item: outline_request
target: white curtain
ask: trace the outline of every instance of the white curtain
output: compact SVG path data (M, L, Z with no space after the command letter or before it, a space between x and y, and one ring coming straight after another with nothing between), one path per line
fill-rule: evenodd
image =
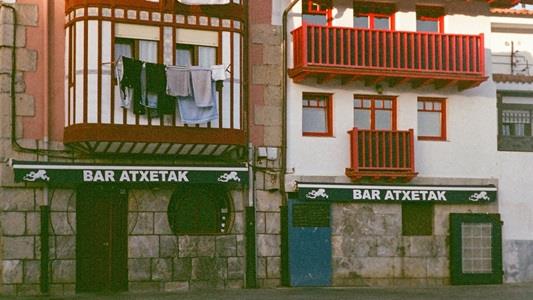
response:
M117 60L122 56L132 58L132 49L130 44L120 43L115 43L115 57Z
M193 5L214 5L227 4L231 2L231 0L179 0L177 1L184 4Z
M139 43L139 60L147 62L156 63L158 62L158 43L155 41L140 40Z

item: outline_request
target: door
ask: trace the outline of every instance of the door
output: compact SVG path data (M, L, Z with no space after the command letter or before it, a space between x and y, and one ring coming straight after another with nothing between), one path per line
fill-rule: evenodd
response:
M479 284L498 284L502 283L503 268L502 267L502 243L500 214L451 214L450 216L450 263L451 283L456 285Z
M77 196L77 219L76 224L77 228L76 241L76 288L78 292L125 291L127 288L127 190L114 187L92 186L85 186L78 189Z
M290 282L290 286L330 286L332 274L331 255L330 204L310 203L307 201L289 200L288 223L289 272Z

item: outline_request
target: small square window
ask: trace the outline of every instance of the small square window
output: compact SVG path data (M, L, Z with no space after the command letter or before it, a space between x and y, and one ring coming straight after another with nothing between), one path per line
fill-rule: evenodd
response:
M433 204L423 203L403 203L402 206L402 235L407 236L424 236L433 234Z
M446 140L446 120L445 99L425 98L418 98L418 112L417 116L418 120L418 140Z
M327 94L318 94L304 93L302 103L302 130L304 136L332 136L332 116L331 95Z
M443 32L444 24L443 22L445 13L443 7L435 6L416 6L417 22L417 32Z

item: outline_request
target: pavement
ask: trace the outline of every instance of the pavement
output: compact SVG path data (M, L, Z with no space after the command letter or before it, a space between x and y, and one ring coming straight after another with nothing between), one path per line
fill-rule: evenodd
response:
M219 299L260 300L280 300L284 299L297 300L340 300L344 299L357 300L456 300L487 300L491 299L514 300L533 300L533 283L526 284L485 285L481 286L452 286L425 288L389 288L367 287L345 288L289 288L267 289L211 290L213 289L188 291L169 293L140 293L98 294L82 294L74 296L64 297L53 296L47 297L0 297L0 299L22 299L35 300L39 299L54 300L153 300L169 300L173 299L186 300L215 300Z

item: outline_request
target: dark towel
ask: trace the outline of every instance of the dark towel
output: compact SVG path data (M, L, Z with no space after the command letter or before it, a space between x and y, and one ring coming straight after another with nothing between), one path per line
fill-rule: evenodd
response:
M138 60L133 59L126 57L122 57L123 63L123 75L122 79L119 84L121 91L125 92L126 88L133 88L133 110L135 114L144 114L145 110L141 103L142 96L141 85L141 78L142 62Z

